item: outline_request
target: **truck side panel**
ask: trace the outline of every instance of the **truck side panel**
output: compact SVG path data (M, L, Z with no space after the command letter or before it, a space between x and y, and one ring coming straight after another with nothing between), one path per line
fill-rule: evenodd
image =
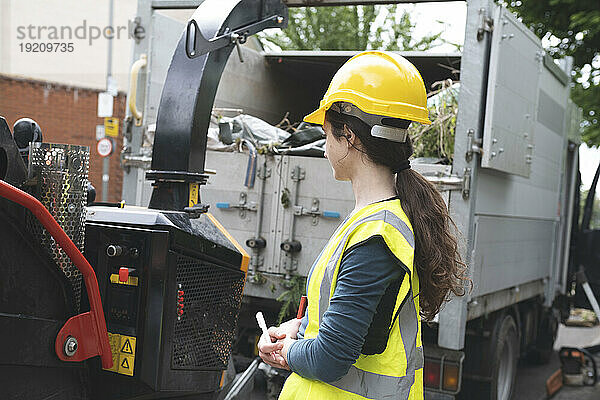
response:
M476 297L535 280L545 278L549 276L556 222L543 220L477 215L476 220L475 255L472 265L475 285L472 296Z
M564 244L559 235L561 183L564 177L566 149L566 110L569 91L566 74L556 66L546 64L541 52L541 45L532 48L530 40L523 39L524 48L528 49L527 57L537 60L537 69L527 69L520 77L523 81L536 82L536 91L533 95L534 109L524 108L515 112L516 120L532 118L530 132L519 131L517 126L513 127L515 134L498 138L496 143L483 150L496 152L496 157L506 156L510 158L513 145L522 146L529 143L527 161L529 173L523 174L521 168L509 173L483 167L479 172L476 195L473 275L474 287L472 298L485 295L509 288L516 288L520 285L537 280L543 281L538 294L546 294L548 305L554 297L554 283L558 268L557 263ZM485 119L503 117L496 123L511 127L510 116L496 111L506 109L506 105L513 104L520 95L509 90L501 92L497 90L501 78L490 76L488 95L494 97L494 116L487 115ZM500 71L514 63L514 60L491 57L490 62L498 64L490 67L490 75L495 70ZM495 139L498 134L491 124L486 124L484 142ZM502 30L495 30L493 35L500 35L500 45L510 39ZM509 17L504 10L498 23L502 24ZM523 163L520 148L518 160ZM531 36L530 32L523 32L522 36ZM480 313L468 313L472 318ZM525 136L528 140L524 142L519 135Z

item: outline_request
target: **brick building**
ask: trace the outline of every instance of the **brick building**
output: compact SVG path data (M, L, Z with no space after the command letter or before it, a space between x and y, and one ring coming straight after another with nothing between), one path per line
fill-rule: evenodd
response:
M16 120L23 117L33 118L42 128L44 142L84 145L90 147L90 164L89 179L96 189L98 201L102 198L102 158L97 154L95 133L97 125L103 124L103 119L97 117L97 109L98 93L103 90L80 87L68 86L63 84L37 80L18 78L4 75L0 75L0 116L4 117L11 128ZM123 171L120 166L119 156L122 145L122 132L121 125L114 152L110 157L110 176L108 201L121 201ZM125 114L126 95L120 91L114 102L113 115L122 122Z

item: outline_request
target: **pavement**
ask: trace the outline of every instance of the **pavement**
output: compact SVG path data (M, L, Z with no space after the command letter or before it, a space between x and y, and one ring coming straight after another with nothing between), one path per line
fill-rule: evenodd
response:
M517 374L515 393L513 400L543 400L547 399L545 384L547 379L557 370L560 368L560 365L557 352L555 354L548 365L538 366L527 365L523 361L519 366ZM569 327L561 325L559 329L558 336L555 345L555 351L564 346L577 347L586 347L600 344L600 326L588 328L584 327ZM593 387L583 387L563 386L552 398L552 400L596 400L600 399L600 383ZM596 361L600 366L600 357L596 357Z

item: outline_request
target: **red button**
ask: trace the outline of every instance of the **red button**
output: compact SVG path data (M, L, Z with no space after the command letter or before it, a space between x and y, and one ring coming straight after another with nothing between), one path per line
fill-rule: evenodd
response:
M129 269L125 267L121 267L119 270L119 281L122 282L127 282L129 277Z

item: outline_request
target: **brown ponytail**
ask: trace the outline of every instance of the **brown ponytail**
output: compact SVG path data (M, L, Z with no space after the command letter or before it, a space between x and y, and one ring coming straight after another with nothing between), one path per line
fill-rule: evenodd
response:
M453 234L451 228L455 228L445 203L435 186L416 171L410 169L396 174L396 192L400 199L403 209L412 225L415 237L415 253L414 264L417 269L420 285L420 298L421 314L425 320L432 320L439 311L444 301L448 300L450 293L460 297L465 294L466 265L461 261L458 251L457 239Z
M449 299L451 293L457 296L465 295L465 281L470 281L466 275L467 267L460 259L457 240L453 233L454 224L449 214L446 204L434 185L413 169L407 169L396 174L396 192L401 201L402 207L412 225L415 237L415 250L414 265L419 276L420 288L419 294L421 315L427 321L432 320L439 311L444 302ZM356 135L360 141L359 147L353 147L373 162L395 170L398 165L412 155L413 149L410 139L403 143L395 142L371 136L369 126L357 118L328 110L325 118L331 125L333 134L339 141L344 139L344 125Z

